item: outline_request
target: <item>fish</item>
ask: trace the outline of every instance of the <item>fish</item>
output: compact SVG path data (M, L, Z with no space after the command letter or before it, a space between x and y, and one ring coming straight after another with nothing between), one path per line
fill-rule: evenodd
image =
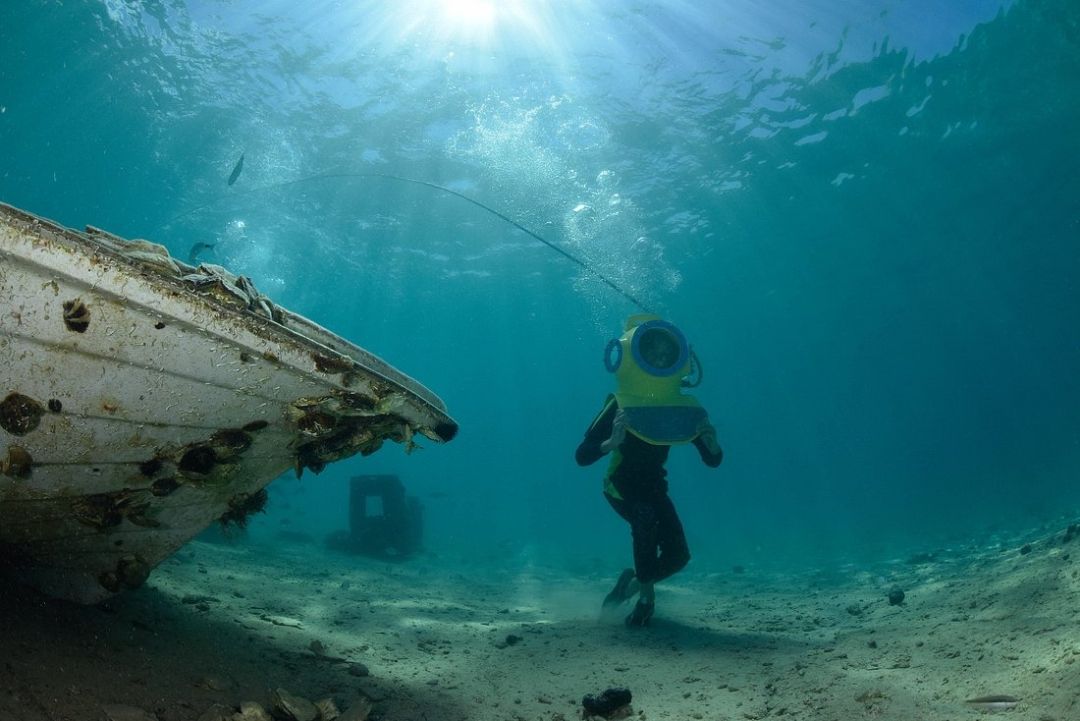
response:
M982 696L966 700L965 703L974 708L984 712L992 712L1003 711L1011 709L1018 704L1020 699L1014 696L997 694Z
M216 245L216 243L209 243L197 242L190 248L188 259L189 264L194 265L196 264L197 257L202 251L213 249Z
M242 172L244 160L244 155L243 152L235 165L228 179L227 183L230 187L236 182Z

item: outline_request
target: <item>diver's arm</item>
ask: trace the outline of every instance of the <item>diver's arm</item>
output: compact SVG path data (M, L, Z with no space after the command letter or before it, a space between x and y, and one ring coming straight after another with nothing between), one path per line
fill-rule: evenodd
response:
M714 427L705 419L699 428L699 432L693 442L699 453L703 462L710 467L715 467L719 466L723 459L723 452L716 438L716 432Z
M589 465L600 459L606 453L600 448L603 441L591 438L587 435L578 447L575 454L575 458L578 465L583 466Z
M617 406L609 399L600 415L595 419L586 432L585 437L577 449L575 454L576 462L582 466L589 465L597 461L611 449L604 447L612 437Z

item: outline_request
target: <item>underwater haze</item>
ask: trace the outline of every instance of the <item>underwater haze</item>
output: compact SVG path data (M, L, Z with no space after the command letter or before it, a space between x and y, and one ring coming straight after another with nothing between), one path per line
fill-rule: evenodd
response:
M455 441L406 454L397 445L271 485L267 514L252 521L250 534L287 543L344 528L350 476L394 472L423 503L427 550L488 564L538 559L612 570L629 561L628 530L601 497L603 464L579 468L573 452L613 384L602 351L639 303L681 327L703 363L704 379L695 393L708 409L726 456L719 470L704 467L693 450L673 449L669 477L698 569L866 563L1055 521L1080 507L1080 9L1072 0L869 1L459 0L237 2L226 0L5 0L0 7L0 200L62 223L163 242L175 257L213 262L248 276L275 301L354 341L425 384L443 399L462 429ZM436 188L386 176L438 184L496 210L586 264L578 265L484 208Z

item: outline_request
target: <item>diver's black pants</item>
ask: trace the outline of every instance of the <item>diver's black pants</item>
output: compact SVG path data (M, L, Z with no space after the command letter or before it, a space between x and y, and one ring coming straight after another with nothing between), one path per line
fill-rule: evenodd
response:
M690 555L683 527L671 500L665 491L644 497L617 499L605 493L605 496L616 512L630 524L633 542L633 553L636 576L641 584L655 583L669 577L683 568L689 560Z

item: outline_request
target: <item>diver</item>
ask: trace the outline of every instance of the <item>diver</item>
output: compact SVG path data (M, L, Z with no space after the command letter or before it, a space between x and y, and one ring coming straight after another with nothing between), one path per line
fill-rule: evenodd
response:
M648 626L655 607L655 584L681 570L689 562L690 554L681 522L668 493L665 465L671 446L692 442L706 466L717 467L724 457L705 409L682 388L695 386L686 379L696 370L700 382L700 364L679 329L655 315L641 314L629 317L622 336L609 342L604 359L608 370L615 374L617 391L608 396L576 452L576 461L580 466L591 465L609 452L612 456L605 476L604 495L612 507L631 526L634 568L624 570L603 603L604 612L613 611L637 594L638 602L624 621L630 627Z

